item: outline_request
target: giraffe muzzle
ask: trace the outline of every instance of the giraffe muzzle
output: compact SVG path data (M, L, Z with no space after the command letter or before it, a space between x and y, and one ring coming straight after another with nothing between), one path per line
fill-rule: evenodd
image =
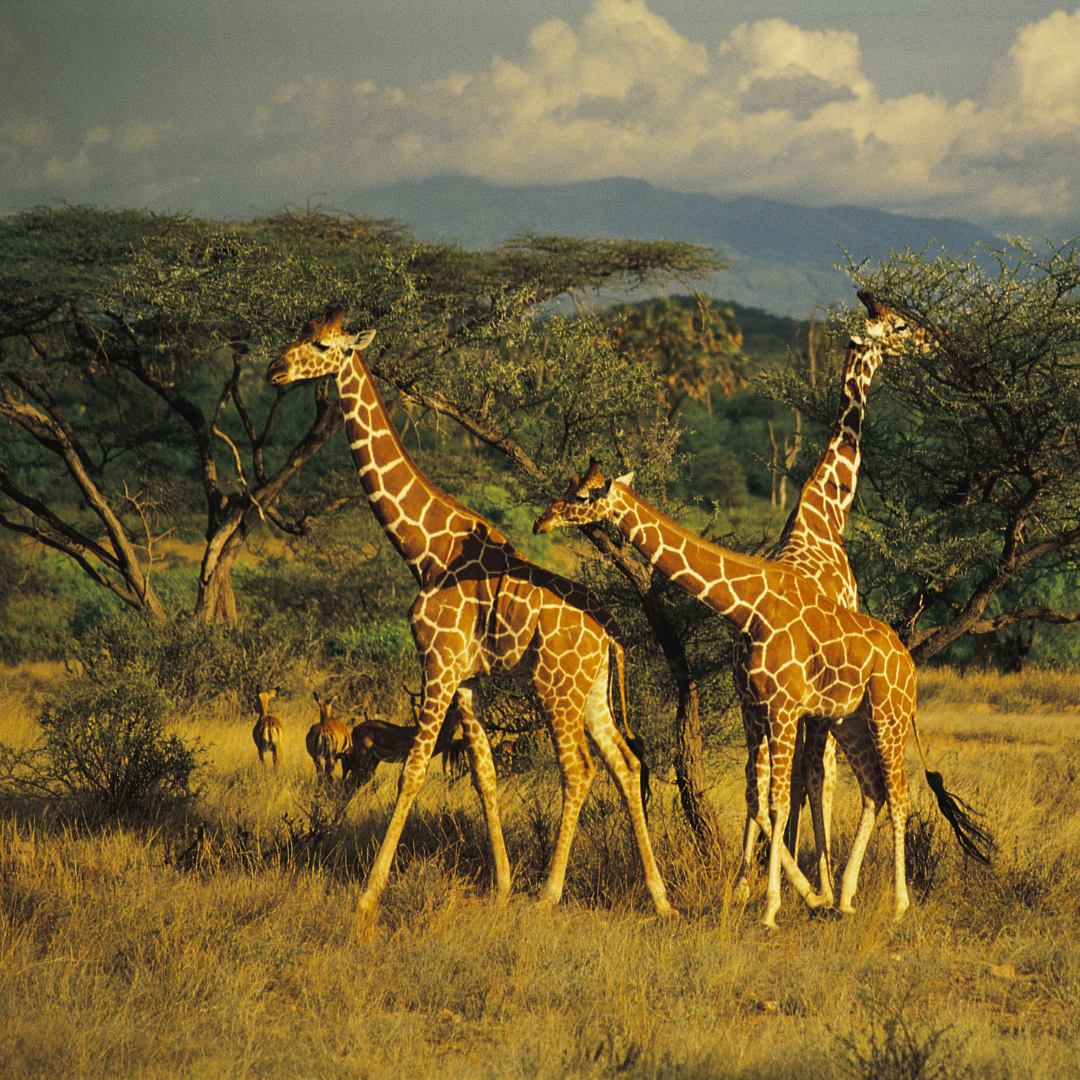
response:
M265 378L268 383L275 386L286 385L289 381L288 365L279 358L272 362L268 367Z

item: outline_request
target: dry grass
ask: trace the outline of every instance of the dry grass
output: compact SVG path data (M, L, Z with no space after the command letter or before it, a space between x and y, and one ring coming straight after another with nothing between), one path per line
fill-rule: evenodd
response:
M787 889L778 934L758 928L763 882L744 911L730 896L742 811L740 752L717 754L710 764L714 799L725 819L727 853L704 861L690 843L671 787L660 783L652 824L661 866L681 918L654 921L613 787L598 779L572 856L566 903L553 913L532 904L557 818L559 787L551 771L507 781L502 802L515 876L515 898L504 911L488 904L486 844L469 783L447 784L437 765L413 814L379 922L356 932L350 914L394 793L395 770L382 766L376 789L345 804L318 795L301 741L314 711L301 700L283 709L288 753L280 774L259 772L247 714L206 715L183 726L210 748L211 764L196 817L147 825L92 825L51 809L8 801L0 827L0 1076L522 1077L724 1078L729 1077L1056 1077L1077 1072L1080 1028L1080 797L1076 789L1078 717L1000 712L928 685L919 726L949 787L993 815L1000 850L989 871L965 863L929 803L915 757L909 759L920 861L913 906L899 927L891 924L888 838L879 828L868 855L854 919L813 919ZM58 672L0 673L0 742L26 744L32 730L33 694ZM857 817L857 795L844 775L835 816L838 852L845 852Z

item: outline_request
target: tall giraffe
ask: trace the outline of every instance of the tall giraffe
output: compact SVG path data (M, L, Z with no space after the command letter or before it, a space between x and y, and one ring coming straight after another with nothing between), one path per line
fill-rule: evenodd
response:
M873 799L875 813L887 802L893 830L895 915L899 919L909 905L904 864L904 831L909 800L903 754L909 729L915 729L915 664L894 631L882 622L842 607L824 595L806 575L774 561L738 554L709 543L659 512L629 488L632 475L615 481L605 480L594 460L582 480L574 477L565 495L535 521L535 532L611 519L629 541L674 583L721 614L738 629L747 662L735 671L740 695L756 729L767 730L771 763L769 796L771 835L765 925L773 929L780 904L781 868L811 907L821 906L825 899L814 892L782 841L788 815L794 742L799 717L810 715L827 722L857 775L864 798ZM972 824L927 766L926 774L963 847L984 859L975 842L989 840L981 831L969 836ZM841 907L849 911L874 818L863 815L842 880Z
M510 871L496 802L496 781L490 746L473 706L476 675L495 673L530 678L554 741L561 773L563 804L557 841L539 899L553 905L561 898L569 852L580 811L595 772L585 737L590 737L618 785L632 824L648 888L658 914L672 912L649 839L640 793L641 766L613 720L609 699L610 653L615 651L617 680L625 711L623 646L616 623L590 591L524 559L491 524L438 489L419 469L401 441L362 354L376 332L350 334L342 328L344 309L337 308L306 324L300 336L269 365L266 378L275 386L330 375L336 376L352 456L373 513L421 588L408 616L421 663L422 680L418 730L402 772L397 800L384 838L359 901L360 913L374 909L386 884L408 811L423 782L446 711L453 700L460 711L476 787L481 795L495 867L495 893L500 900L509 895Z
M846 554L843 534L855 493L861 458L861 434L870 382L885 356L900 352L910 340L925 344L926 332L909 326L905 317L883 305L867 292L857 294L869 314L864 334L849 338L841 378L841 395L828 440L822 454L803 486L779 540L768 558L790 566L812 579L824 595L850 611L858 611L857 585ZM833 904L830 827L832 795L836 784L836 742L827 725L807 717L802 765L812 816L817 852L820 895ZM768 732L753 727L756 711L749 701L743 711L747 742L747 810L742 863L735 893L744 899L749 897L748 874L759 829L770 836L768 812L769 765ZM734 667L744 667L749 659L741 636L734 647ZM797 827L799 802L792 806L792 821ZM873 805L864 803L864 813L874 814Z

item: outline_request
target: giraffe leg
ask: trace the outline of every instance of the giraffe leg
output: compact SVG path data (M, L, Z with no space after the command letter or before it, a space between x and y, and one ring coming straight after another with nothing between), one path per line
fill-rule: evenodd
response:
M817 858L820 893L826 903L832 905L834 901L832 882L830 818L836 775L836 743L829 731L828 722L820 719L807 718L803 758L805 783L813 825Z
M906 883L905 846L905 836L909 797L904 755L907 732L910 728L910 717L904 715L901 725L891 724L887 726L883 723L877 726L879 752L883 765L882 769L893 834L894 878L894 919L900 920L910 904Z
M760 832L771 840L771 824L768 817L770 770L767 727L760 722L751 705L744 703L742 711L747 748L746 777L746 797L747 811L744 831L742 863L733 893L735 900L742 903L748 902L750 892L748 878L754 859L755 846Z
M455 699L461 718L466 740L473 785L481 803L487 827L494 872L493 886L497 904L505 904L509 897L511 873L497 801L497 779L488 738L474 711L474 688L470 680L459 686Z
M854 914L853 898L857 890L858 878L866 848L873 830L877 815L884 801L883 796L879 801L872 795L863 794L863 808L860 820L841 882L841 891L838 909L843 914Z
M860 820L843 874L838 909L843 914L855 913L853 902L863 858L879 812L887 797L878 746L869 721L868 703L864 700L858 711L852 716L835 725L834 730L857 779L862 796L862 810Z
M619 788L631 822L648 889L658 915L669 915L674 913L666 895L666 890L656 862L648 831L641 795L641 764L632 752L616 726L609 707L607 687L608 676L605 666L593 686L585 706L585 726Z
M771 776L770 791L770 813L772 833L770 843L769 875L766 896L766 910L763 924L770 929L776 929L775 916L781 905L781 870L810 908L822 906L823 900L814 890L784 843L784 831L790 811L790 782L792 762L791 750L775 738L770 737ZM777 730L784 730L783 722L777 722ZM795 725L792 720L788 726L793 730Z
M400 838L411 806L424 782L433 748L452 698L453 690L449 688L449 680L444 678L441 684L425 670L422 691L422 702L419 720L419 729L404 765L399 782L398 794L389 824L358 903L358 914L362 916L375 910L387 883Z
M587 747L582 720L584 696L575 690L570 693L564 692L558 696L541 694L541 701L553 740L561 775L563 797L561 818L555 847L538 902L544 906L554 906L561 900L571 846L581 809L595 774L595 768Z

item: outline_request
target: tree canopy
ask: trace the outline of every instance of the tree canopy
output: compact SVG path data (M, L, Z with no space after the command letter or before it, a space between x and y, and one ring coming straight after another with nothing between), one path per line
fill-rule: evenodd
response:
M285 533L300 534L335 502L288 486L342 424L325 381L301 390L309 409L282 413L284 398L262 384L264 360L311 314L332 303L346 304L355 320L380 329L378 373L396 385L405 404L442 410L503 453L535 480L598 428L642 407L652 392L653 374L603 346L602 337L578 320L544 319L542 345L537 316L561 294L679 274L704 276L722 265L716 254L689 245L522 237L489 254L414 241L396 223L320 212L278 215L242 225L70 206L12 215L0 226L0 414L7 418L0 481L0 524L64 553L129 606L162 616L153 586L154 542L202 504L206 541L195 608L210 618L236 616L230 570L249 533L267 519Z
M908 251L896 254L877 268L852 267L853 281L928 333L931 344L883 365L871 393L864 444L864 481L860 488L862 521L851 546L862 595L873 611L895 625L918 662L924 662L968 635L992 634L1030 619L1059 625L1080 621L1075 591L1080 579L1080 258L1075 243L1038 249L1024 242L959 258ZM825 418L828 398L797 377L771 381L772 388L789 402ZM858 332L858 322L848 315L837 332Z

